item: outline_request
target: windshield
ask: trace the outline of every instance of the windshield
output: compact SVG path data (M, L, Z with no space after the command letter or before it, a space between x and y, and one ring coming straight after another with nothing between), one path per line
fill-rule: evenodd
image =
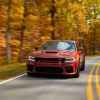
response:
M50 41L46 43L42 46L42 50L61 50L74 51L76 50L75 45L73 42L67 42L69 41L65 42L62 42L54 41Z

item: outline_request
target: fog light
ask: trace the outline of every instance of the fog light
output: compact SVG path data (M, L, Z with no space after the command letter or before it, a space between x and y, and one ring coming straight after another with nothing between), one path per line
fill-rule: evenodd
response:
M69 73L73 73L73 67L71 65L67 65L69 66L65 67L66 72Z
M33 67L32 72L36 72L35 67Z

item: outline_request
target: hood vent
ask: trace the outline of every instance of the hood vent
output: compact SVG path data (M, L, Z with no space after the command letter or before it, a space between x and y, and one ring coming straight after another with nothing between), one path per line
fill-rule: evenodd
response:
M59 53L56 51L45 51L45 53Z

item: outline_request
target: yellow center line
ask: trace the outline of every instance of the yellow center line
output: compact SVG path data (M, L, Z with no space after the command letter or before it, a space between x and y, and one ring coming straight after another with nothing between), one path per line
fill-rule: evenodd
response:
M95 68L94 66L91 70L91 71L88 77L88 82L86 92L87 96L87 100L94 100L93 91L92 85L93 73L95 69Z
M99 100L100 100L100 90L99 77L99 70L100 66L99 68L100 64L97 64L98 68L97 66L96 73L96 89Z

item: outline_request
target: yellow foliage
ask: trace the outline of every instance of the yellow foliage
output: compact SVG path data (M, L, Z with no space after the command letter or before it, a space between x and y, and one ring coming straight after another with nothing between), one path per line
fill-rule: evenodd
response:
M12 52L13 56L15 56L19 54L19 52L13 52L15 51Z
M46 29L49 31L53 31L55 29L51 26L48 26Z
M55 0L55 1L58 6L62 6L65 2L67 0Z
M24 12L24 8L21 6L19 6L15 8L15 6L12 6L11 13L12 13L16 14L14 13L19 14L23 14Z
M14 5L21 5L23 2L23 0L11 0L11 3Z
M52 20L51 17L48 17L47 20L50 21Z
M10 43L13 47L14 46L18 47L20 45L20 41L18 40L11 40Z
M42 36L41 39L42 41L49 40L51 38L48 36Z
M28 21L37 21L38 20L38 16L35 16L31 14L27 16L26 19Z
M1 35L0 38L0 47L5 47L6 45L5 44L5 40L3 35ZM2 34L1 32L0 34Z

